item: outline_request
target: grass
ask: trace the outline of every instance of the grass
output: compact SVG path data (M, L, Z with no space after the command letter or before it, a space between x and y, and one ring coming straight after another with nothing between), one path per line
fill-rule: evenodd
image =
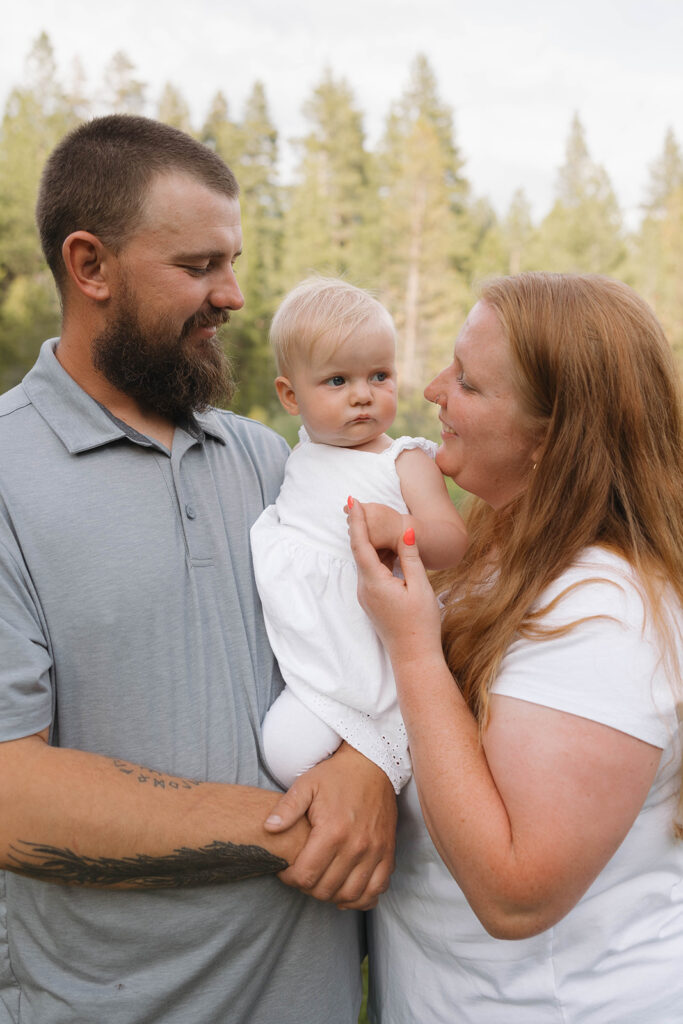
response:
M367 1009L368 976L368 962L366 957L362 964L363 997L360 1012L358 1019L358 1024L368 1024Z

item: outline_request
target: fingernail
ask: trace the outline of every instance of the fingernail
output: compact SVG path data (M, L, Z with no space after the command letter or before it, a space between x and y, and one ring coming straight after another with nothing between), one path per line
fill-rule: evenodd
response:
M354 504L354 498L350 496L347 499L347 507L352 508Z
M404 543L409 546L415 545L415 533L414 528L410 527L405 532L403 536Z
M282 820L280 816L275 814L269 816L266 820L266 824L272 825L274 826L278 826L282 824Z

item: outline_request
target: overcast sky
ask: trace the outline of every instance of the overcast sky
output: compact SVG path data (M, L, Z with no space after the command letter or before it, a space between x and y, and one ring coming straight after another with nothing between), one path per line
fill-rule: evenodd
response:
M198 124L202 122L213 94L222 89L236 118L256 79L264 83L272 118L280 133L284 167L292 162L287 140L306 130L300 109L328 67L352 87L371 146L376 142L391 103L402 94L415 54L424 52L436 73L441 99L453 109L457 141L475 194L487 196L502 213L516 188L524 188L537 218L549 210L573 112L582 118L591 155L606 168L629 223L637 221L651 162L660 155L668 126L683 147L683 0L410 0L147 0L119 0L106 6L72 0L15 0L5 17L0 40L0 103L23 77L25 58L34 40L44 29L53 43L60 76L68 80L75 57L80 58L93 92L100 86L103 69L117 50L125 51L147 84L151 115L166 80L182 91Z

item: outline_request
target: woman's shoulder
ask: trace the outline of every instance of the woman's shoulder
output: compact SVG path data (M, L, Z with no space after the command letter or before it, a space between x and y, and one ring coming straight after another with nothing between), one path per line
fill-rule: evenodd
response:
M601 722L662 748L668 745L677 720L675 708L677 700L669 658L642 582L627 559L600 547L587 548L542 594L535 609L538 617L510 644L491 692L514 697ZM675 645L674 662L682 656L680 640L683 617L679 603L672 603L670 622Z
M586 548L545 590L538 601L538 607L572 608L586 615L600 613L642 621L648 606L647 592L643 582L634 566L623 556L609 549L597 545ZM681 615L681 609L673 601L672 608L677 615ZM674 599L664 597L670 604Z
M572 594L585 595L593 594L599 598L619 590L625 594L642 596L642 588L635 568L624 556L605 548L596 545L585 549L572 561L546 589L541 597L541 603L546 603L549 598L554 599L565 594L569 598Z

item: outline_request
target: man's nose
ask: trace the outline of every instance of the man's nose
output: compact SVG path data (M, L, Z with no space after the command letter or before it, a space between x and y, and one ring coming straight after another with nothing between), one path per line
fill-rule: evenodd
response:
M230 266L226 271L217 276L208 299L213 307L221 309L240 310L244 305L244 298L240 288L233 268Z

